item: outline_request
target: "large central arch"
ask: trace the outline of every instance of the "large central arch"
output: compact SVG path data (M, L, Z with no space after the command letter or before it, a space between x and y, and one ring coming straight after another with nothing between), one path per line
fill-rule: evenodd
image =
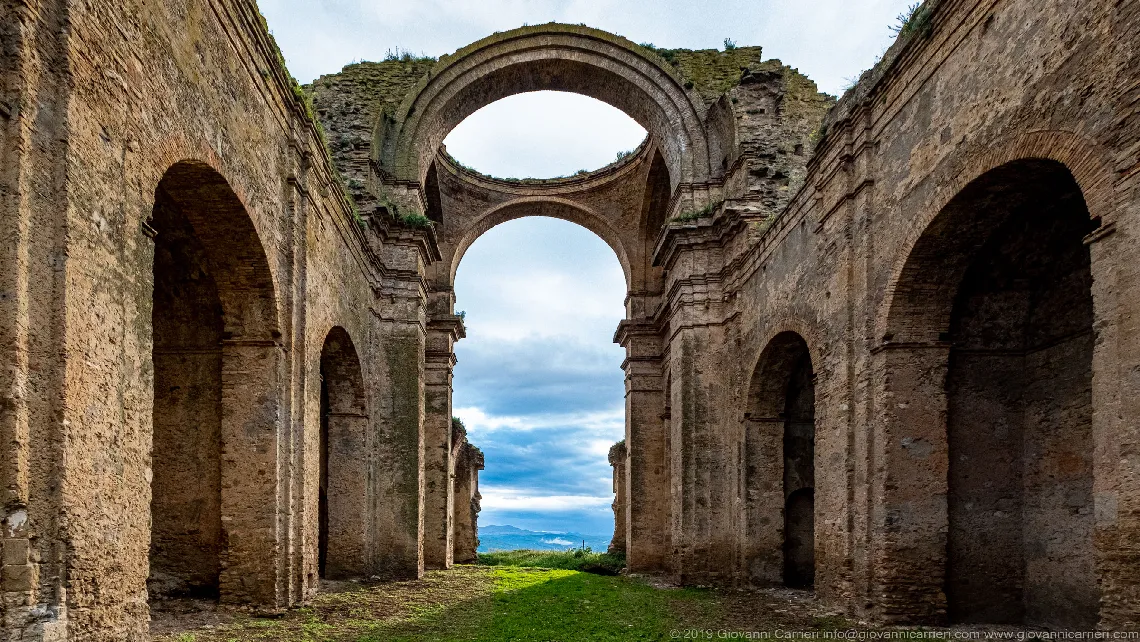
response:
M708 141L703 126L703 105L692 97L677 72L647 50L619 36L586 27L551 23L492 35L443 58L404 100L396 114L379 122L373 147L374 158L383 170L399 180L423 183L444 137L465 118L486 105L514 94L543 90L567 91L593 97L620 109L642 125L661 146L674 188L681 183L702 182L711 178Z

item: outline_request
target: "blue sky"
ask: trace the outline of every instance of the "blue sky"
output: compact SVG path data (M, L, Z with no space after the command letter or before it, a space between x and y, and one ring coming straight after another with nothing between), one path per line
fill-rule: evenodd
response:
M611 342L617 323L623 316L624 276L613 250L592 233L570 222L538 217L517 220L492 228L470 247L458 269L456 283L457 308L465 310L469 336L458 343L454 399L455 413L465 421L471 438L486 454L486 467L480 481L484 510L480 519L483 524L509 524L529 529L602 533L612 530L611 473L606 457L609 447L624 434L623 349Z
M606 454L610 445L624 435L622 351L611 339L623 312L624 276L611 249L586 229L554 219L526 218L492 228L471 246L459 267L456 284L457 309L467 311L468 336L456 346L455 412L466 421L472 440L486 453L481 524L510 524L535 530L607 533L613 530L611 480ZM762 45L768 58L778 58L814 79L822 90L837 95L892 42L889 27L912 0L645 0L403 0L399 2L356 0L261 0L260 6L294 76L305 83L357 60L380 60L395 49L438 57L494 32L552 21L586 24L663 47L720 48L726 37L741 45ZM623 113L589 98L554 92L537 92L508 98L481 109L458 126L444 142L452 155L482 172L505 177L550 177L603 166L640 142L646 132Z

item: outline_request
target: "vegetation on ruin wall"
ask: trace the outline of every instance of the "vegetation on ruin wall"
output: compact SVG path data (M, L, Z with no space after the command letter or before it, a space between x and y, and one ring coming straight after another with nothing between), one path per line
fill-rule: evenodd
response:
M723 201L714 201L697 210L693 210L685 211L669 220L670 222L679 223L693 222L702 218L710 216L716 213L723 203Z
M860 104L869 96L888 73L905 49L913 43L930 38L933 32L933 19L942 0L925 0L924 2L911 4L908 8L897 16L895 24L886 27L896 34L895 42L879 57L871 68L862 72L857 78L852 79L836 106L830 111L817 132L813 137L818 145L824 143L832 126L846 118L854 106Z
M379 62L361 61L346 65L339 73L322 76L309 87L318 103L322 103L324 92L351 95L350 104L366 106L368 113L378 116L381 112L394 115L407 94L436 64L435 58L404 55Z
M898 15L896 24L889 28L899 37L908 37L914 33L924 37L929 35L932 27L932 5L924 2L911 4L906 11Z
M402 210L396 202L392 200L385 194L381 194L378 204L379 208L386 213L394 223L410 228L428 230L434 229L434 223L424 215L417 212L409 212Z
M742 69L761 69L765 63L762 57L762 46L741 46L731 45L731 49L723 51L715 49L696 50L659 48L650 43L641 43L641 47L651 52L676 69L684 80L686 89L695 89L707 105L715 102L720 96L739 84Z

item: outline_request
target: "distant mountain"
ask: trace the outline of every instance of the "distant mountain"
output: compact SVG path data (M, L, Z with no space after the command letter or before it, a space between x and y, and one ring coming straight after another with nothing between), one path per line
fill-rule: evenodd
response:
M479 552L525 549L540 550L564 550L582 546L583 542L595 552L605 552L610 542L610 535L592 535L569 532L542 532L528 530L508 525L478 526Z

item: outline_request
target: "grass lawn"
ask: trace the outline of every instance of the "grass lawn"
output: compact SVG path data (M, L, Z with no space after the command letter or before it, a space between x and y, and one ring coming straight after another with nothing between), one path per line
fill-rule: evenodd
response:
M478 565L485 566L527 567L584 571L607 575L617 575L625 566L624 555L614 555L606 553L595 553L588 549L572 549L568 551L549 551L527 550L499 551L479 554Z
M669 640L671 631L695 628L738 631L833 628L846 624L839 619L819 616L819 610L806 594L661 588L635 577L598 575L569 569L479 565L427 573L422 580L365 585L331 584L306 607L290 610L277 619L258 618L247 612L221 608L173 613L158 611L154 621L155 639L164 642L219 642L259 640L289 642L511 641L586 641ZM534 561L536 555L514 553L480 561L501 563ZM569 560L554 558L550 566L597 563L597 560Z

